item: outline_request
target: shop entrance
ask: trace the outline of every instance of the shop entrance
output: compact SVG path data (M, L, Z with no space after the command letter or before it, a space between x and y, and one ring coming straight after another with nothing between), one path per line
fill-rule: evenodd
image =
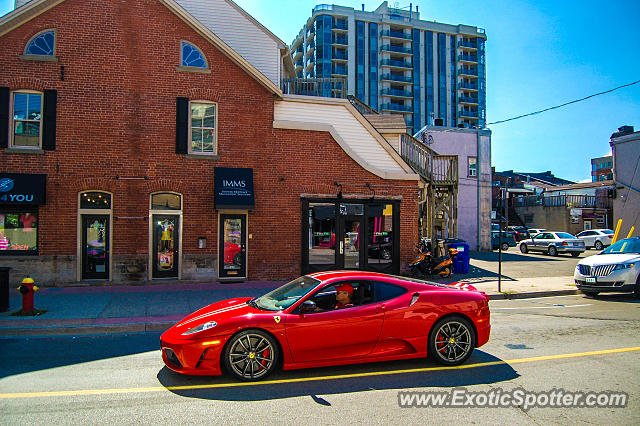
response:
M109 215L82 215L82 268L81 266L82 279L109 279L109 267L110 247L109 243L110 239L109 232L110 227L109 222Z
M247 218L246 214L220 214L219 239L218 237L219 245L219 279L230 279L232 278L243 279L247 277L246 264Z
M177 278L179 275L179 246L180 238L179 234L180 226L180 215L160 215L154 214L152 217L153 236L152 265L152 274L153 278Z
M393 237L399 235L399 202L387 200L361 200L303 199L302 242L302 272L306 273L339 269L367 270L395 274L399 274L399 241Z

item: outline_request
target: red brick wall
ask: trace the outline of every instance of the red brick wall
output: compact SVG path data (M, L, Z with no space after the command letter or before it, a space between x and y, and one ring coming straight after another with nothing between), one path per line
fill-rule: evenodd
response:
M385 181L364 170L345 154L327 132L273 130L273 95L158 1L107 0L98 1L67 0L0 38L0 85L12 89L56 89L58 93L56 150L39 155L0 152L1 171L47 174L47 204L39 208L40 255L76 255L77 192L92 189L113 192L113 216L118 217L148 217L150 193L159 190L179 191L184 197L183 253L214 256L217 252L217 216L213 203L213 167L251 167L255 170L256 209L249 214L249 267L250 279L290 278L300 273L300 192L336 193L333 181L358 183L352 188L344 184L343 193L370 194L361 184L368 181L375 186L376 194L402 195L402 260L406 263L415 245L417 213L417 191L415 182ZM175 122L176 96L218 102L218 160L188 158L175 153ZM145 255L148 251L148 221L137 219L121 219L113 222L113 255ZM29 38L48 27L57 29L56 63L19 60ZM210 74L178 72L181 39L193 42L204 54L211 70ZM197 239L206 235L207 249L197 249ZM123 177L147 177L147 180L117 180L116 175ZM64 82L60 79L64 65Z

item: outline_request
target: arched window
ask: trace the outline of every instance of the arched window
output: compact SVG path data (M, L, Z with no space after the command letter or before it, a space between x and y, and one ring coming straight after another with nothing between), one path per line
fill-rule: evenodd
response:
M184 41L182 41L181 50L181 66L190 67L207 68L206 60L204 56L200 50L192 44Z
M151 195L151 210L180 210L183 208L181 203L182 199L179 194L164 192L156 193Z
M34 36L29 42L25 50L25 55L32 55L53 56L55 48L55 30L48 30L40 33Z

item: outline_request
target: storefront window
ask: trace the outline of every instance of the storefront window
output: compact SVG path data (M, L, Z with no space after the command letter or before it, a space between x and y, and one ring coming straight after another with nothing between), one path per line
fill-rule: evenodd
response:
M0 254L37 254L37 210L33 208L21 210L11 211L4 211L0 210Z
M343 215L363 215L364 213L364 205L362 204L340 204L340 214Z
M393 233L392 228L393 204L370 204L368 210L368 264L388 263L392 263L393 245Z
M80 198L80 209L111 209L111 195L107 193L101 192L83 192Z
M336 230L335 211L335 203L310 203L308 215L309 221L309 231L310 235L309 242L309 264L333 264L335 261L335 234Z

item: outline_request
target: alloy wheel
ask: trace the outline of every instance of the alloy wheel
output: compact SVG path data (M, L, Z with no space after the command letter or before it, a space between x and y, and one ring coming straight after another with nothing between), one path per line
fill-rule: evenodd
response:
M455 317L446 319L437 323L430 334L429 350L431 355L440 363L447 365L458 365L465 361L471 354L475 345L475 331L466 319Z
M602 242L598 241L596 241L594 245L594 248L599 251L603 249L603 245Z
M243 332L233 337L228 346L226 352L226 365L230 372L240 379L247 380L258 380L268 375L274 368L276 364L278 355L278 349L270 337L264 333L259 331Z

